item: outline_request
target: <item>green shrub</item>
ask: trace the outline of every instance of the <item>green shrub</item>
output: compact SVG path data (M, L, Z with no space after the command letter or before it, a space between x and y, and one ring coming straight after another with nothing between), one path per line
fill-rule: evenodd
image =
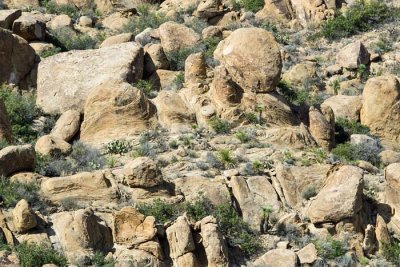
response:
M215 37L210 37L202 40L202 42L205 46L204 56L207 64L212 67L217 65L214 59L214 52L216 49L218 45L221 40L221 38Z
M235 137L242 143L246 143L251 140L250 139L250 138L245 132L241 131L239 131L235 133Z
M344 131L349 137L353 134L363 134L367 135L371 132L368 126L363 125L360 123L354 120L350 120L343 118L338 118L335 123L336 132L337 131Z
M156 221L164 224L165 223L169 221L174 220L179 214L179 212L176 205L173 205L166 202L160 199L156 199L151 203L146 203L140 204L136 207L141 213L147 216L151 216L155 217Z
M203 50L202 49L199 44L199 46L181 48L181 49L170 51L165 53L168 60L170 64L170 69L176 71L183 71L185 66L185 61L191 54L200 52Z
M182 89L184 86L185 79L184 72L179 72L174 79L172 87L174 88L172 89L178 90Z
M13 137L23 142L31 142L37 139L37 133L32 129L32 125L35 119L36 119L41 115L40 110L36 106L35 101L36 101L34 96L30 94L22 95L16 92L11 90L8 86L0 85L0 97L4 102L12 127L12 131Z
M380 36L377 42L373 44L374 48L376 53L384 53L389 52L393 50L393 42L394 42L393 38L389 37L389 34L380 34Z
M373 26L384 22L394 16L394 11L390 9L385 3L376 0L368 1L360 0L350 7L348 9L345 13L338 13L335 18L328 21L322 24L320 31L315 37L324 37L331 40L345 37L349 37L360 32L364 32L370 30Z
M15 250L18 256L20 263L22 267L36 267L41 266L45 264L54 264L60 267L67 266L67 261L65 257L60 253L49 246L45 245L31 244L26 243L22 243L15 246Z
M384 244L382 250L382 254L385 259L390 262L398 266L400 265L400 242L397 240L395 240L388 244Z
M39 188L36 183L29 183L11 182L8 178L0 177L0 195L2 198L4 208L5 207L13 207L19 200L24 199L29 202L34 203L39 200L38 192Z
M42 58L46 58L54 55L59 53L60 51L61 53L61 48L57 47L53 47L53 48L45 50L40 52L39 55Z
M345 255L347 251L347 246L346 242L333 239L333 238L330 237L323 240L314 240L313 242L318 252L318 255L323 258L328 259L335 259L337 258Z
M4 139L0 139L0 150L8 146L9 146L9 145L8 141Z
M246 119L249 123L255 124L259 123L259 120L256 114L251 112L245 112L244 115Z
M95 48L98 41L90 36L86 34L82 33L77 33L73 30L69 28L63 27L65 28L54 29L56 30L51 30L51 34L53 35L55 39L56 45L61 47L68 51L71 50L80 50L93 49Z
M151 98L154 97L153 92L153 86L152 82L144 80L139 80L133 85L142 91L147 96Z
M126 140L122 139L118 139L120 140L114 140L109 142L106 146L106 152L109 154L123 154L129 152L132 148L131 144Z
M218 134L224 134L229 133L231 127L229 123L229 122L219 118L215 117L213 117L209 122L210 125L213 130Z
M46 10L46 13L55 14L63 14L67 15L73 19L77 19L79 16L79 9L74 6L75 5L67 4L63 4L59 5L53 1L43 1L42 6L44 6Z
M257 160L256 160L252 162L252 170L253 170L255 174L257 174L261 173L262 169L263 169L264 165L261 161Z
M280 93L288 102L293 104L294 105L307 105L309 106L322 104L323 100L321 96L318 92L311 92L307 89L306 88L298 89L294 89L290 84L290 83L282 79L278 85L278 93Z
M162 24L166 22L171 20L170 18L160 13L151 12L152 6L148 4L142 4L137 7L140 16L133 16L127 24L123 27L123 32L127 32L132 33L136 35L144 31L145 29L150 28L156 29Z
M317 192L315 187L314 186L310 186L306 188L302 193L302 197L307 200L308 200L313 197L317 195Z
M357 145L349 143L343 143L345 144L340 144L331 151L335 158L348 163L354 163L359 160L369 161L371 163L376 166L379 166L380 162L380 159L378 155L380 151L377 147L366 144L357 144Z
M255 13L263 9L264 5L264 0L240 0L240 4L245 10L250 11L254 13Z
M201 194L196 199L190 202L187 202L183 203L183 207L182 208L188 215L191 218L195 221L198 221L211 214L213 210L213 206L211 202Z
M289 44L289 38L287 34L285 34L281 33L275 25L269 22L264 22L257 26L264 29L272 33L276 40L278 42L282 44Z
M235 163L235 159L234 159L230 150L228 149L221 149L216 152L216 157L223 163L225 168L230 168L234 167Z
M115 262L112 258L110 259L105 259L105 255L101 252L97 252L92 256L91 261L92 265L95 267L113 267L115 266Z

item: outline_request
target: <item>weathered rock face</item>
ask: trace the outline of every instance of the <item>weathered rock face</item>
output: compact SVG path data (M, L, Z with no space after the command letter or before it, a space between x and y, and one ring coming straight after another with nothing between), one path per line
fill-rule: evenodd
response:
M316 146L317 144L310 132L308 127L302 123L298 126L279 127L268 129L266 132L266 136L268 140L283 148L291 147L298 148L302 148L311 146Z
M67 142L71 140L76 134L79 131L80 127L80 114L78 111L74 110L69 110L65 112L64 112L57 121L53 129L52 130L51 135L59 138Z
M12 29L14 34L15 34L23 38L29 42L31 41L38 40L44 40L45 38L46 31L46 27L45 23L42 22L29 15L24 15L14 21Z
M398 192L400 189L400 163L393 163L386 167L385 172L385 179L387 183L385 190L385 202L391 207L394 212L393 217L391 218L388 226L397 233L400 233L400 213L398 212L399 208L400 201L400 196Z
M324 148L329 149L333 148L335 141L335 135L334 122L328 121L324 115L320 111L313 107L311 107L309 112L310 130L311 134L320 146Z
M85 172L65 177L60 177L48 179L42 182L41 189L45 197L54 202L59 203L66 199L71 199L78 202L90 202L97 201L98 203L109 204L117 199L117 188L114 179L110 173L104 173L101 171L97 171L92 173Z
M311 200L307 208L306 214L310 219L312 223L337 222L347 218L351 218L362 209L363 172L363 170L354 166L339 166L333 168L329 173L325 184L316 197Z
M18 146L9 146L1 150L0 151L0 176L4 176L6 177L14 173L21 171L30 171L34 169L35 163L35 152L32 145L22 145Z
M225 266L229 266L228 252L228 248L225 240L221 233L218 231L218 227L217 222L215 218L211 216L207 216L201 220L200 224L202 241L202 245L204 246L207 259L207 263L209 267Z
M192 29L181 24L174 22L166 22L159 27L160 37L162 46L165 52L176 51L185 48L193 47L200 40L200 36Z
M47 23L47 27L53 30L58 30L56 29L64 30L68 30L68 28L72 28L73 24L73 22L71 18L67 15L65 14L61 14L56 16L51 20L51 21ZM62 28L67 28L65 29L60 29ZM73 31L72 33L74 33Z
M204 57L202 53L197 53L195 54L191 54L185 61L185 83L188 84L194 84L203 82L206 77L206 63Z
M35 145L35 151L40 154L44 155L58 157L56 156L66 155L70 153L71 151L71 145L67 142L60 138L50 135L44 135L38 139Z
M159 69L168 69L169 67L169 63L167 58L161 45L159 44L150 44L145 50L144 63L145 75L148 76L152 74L154 72Z
M269 251L265 254L256 260L254 263L255 266L259 266L280 267L285 266L290 267L294 267L298 266L298 259L296 254L292 251L287 249L281 249L274 249Z
M157 231L155 227L155 221L154 217L146 217L142 214L132 207L126 207L115 213L114 218L114 233L117 244L126 245L130 247L133 247L151 240L156 236Z
M29 204L26 200L22 199L17 204L13 211L13 219L14 227L16 228L17 232L21 233L25 232L30 229L36 227L37 223L36 216L35 214L32 210Z
M350 69L357 69L360 64L364 64L365 65L369 63L370 55L369 53L363 44L359 41L358 41L345 46L342 50L341 49L337 55L336 60L337 64L338 64L342 67Z
M276 176L279 183L281 187L285 202L291 207L295 207L299 200L299 196L298 187L295 178L288 167L284 166L283 164L279 164L276 168Z
M81 140L88 143L97 144L106 143L115 139L128 138L136 135L143 131L155 126L156 120L156 109L153 103L149 101L142 91L134 87L127 83L117 84L119 83L109 82L100 85L91 92L86 102L85 107L84 121L81 126Z
M162 174L155 161L147 157L139 157L132 161L125 164L123 171L123 183L131 187L135 187L148 188L156 186L162 184L163 182Z
M180 267L189 266L197 266L197 260L195 254L193 253L195 250L195 243L194 243L190 227L186 219L182 216L180 216L173 225L167 228L166 232L169 245L170 249L170 256L174 262L174 266Z
M14 35L10 32L4 29L0 28L0 53L1 57L0 62L0 84L7 82L10 83L19 84L31 71L34 65L36 56L35 52L31 46L22 38L18 36Z
M362 107L362 97L360 96L335 95L325 100L322 106L328 106L332 109L334 113L335 119L342 118L350 120L359 121L360 115L360 111Z
M8 10L0 10L0 28L11 30L12 28L13 22L17 19L22 15L22 11L19 9L12 9ZM1 5L1 1L0 3Z
M72 212L65 212L53 214L50 219L53 223L53 228L60 243L64 253L71 264L81 265L93 254L93 251L99 251L108 252L113 246L113 240L111 230L104 221L97 217L91 209L83 209Z
M292 85L297 86L301 86L308 82L312 79L317 77L316 68L315 63L301 63L296 65L288 71L282 75L282 79L286 80L287 81Z
M361 123L369 127L373 133L379 136L394 140L400 140L400 84L398 80L395 76L381 76L369 79L364 88L362 106L360 117Z
M121 249L117 248L115 253L116 257L116 263L115 267L123 267L132 266L142 266L163 267L165 266L159 259L151 254L145 251L138 249L125 249L119 250Z
M8 142L11 142L12 138L11 126L6 109L5 105L2 99L0 99L0 140L4 140Z
M317 260L318 256L318 252L314 244L310 243L297 252L297 255L299 259L300 264L312 264Z
M4 1L7 6L7 7L12 8L20 8L35 7L39 7L39 0L6 0Z
M46 113L60 113L72 109L83 112L85 102L89 94L98 86L112 80L117 84L123 82L134 82L141 78L143 73L143 48L135 42L130 42L94 50L74 51L59 54L45 59L40 62L38 71L37 94L37 105L43 109Z
M225 67L235 82L246 92L269 92L274 90L279 81L281 72L282 64L279 46L276 42L272 34L265 30L258 28L243 28L234 31L228 38L220 42L214 53L214 57Z
M259 176L249 177L247 180L243 177L236 176L231 178L230 184L232 188L232 192L238 203L243 214L243 220L248 223L253 230L260 231L266 222L262 212L263 207L269 206L273 212L279 212L281 206L274 188L265 177Z
M118 35L112 36L106 39L101 43L100 48L114 45L124 43L133 41L134 37L132 33L123 33Z

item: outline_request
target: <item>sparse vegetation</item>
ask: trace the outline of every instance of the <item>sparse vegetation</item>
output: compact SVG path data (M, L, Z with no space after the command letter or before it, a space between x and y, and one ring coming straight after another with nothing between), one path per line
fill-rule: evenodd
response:
M235 163L235 159L234 159L230 150L228 149L221 149L216 152L216 157L224 164L225 168L230 168L234 167Z
M246 132L242 131L239 131L235 133L235 137L242 143L248 143L246 142L250 141L250 137L248 136Z
M134 16L130 19L129 23L124 26L123 32L128 32L132 33L136 35L142 32L147 28L151 28L155 29L165 22L171 20L170 18L162 14L151 11L155 8L149 4L141 4L137 6L138 13L139 11L139 16Z
M94 49L98 41L97 39L90 36L84 33L79 33L69 28L65 27L60 29L51 30L51 34L55 37L55 45L61 47L62 49L67 51L72 50L79 50Z
M3 205L5 207L14 207L16 203L22 199L24 199L32 203L39 200L38 192L39 186L35 183L29 183L11 182L8 178L0 177L0 195L2 199Z
M14 249L17 254L20 261L22 267L36 267L41 266L45 264L54 264L60 267L64 267L67 266L67 261L65 257L60 253L54 249L47 245L40 245L33 243L21 243L16 245Z
M63 4L59 5L55 2L53 1L42 1L42 6L45 8L46 12L46 13L55 14L64 14L74 19L77 19L79 16L79 11L77 7L74 6L76 5L67 4Z
M374 165L379 167L380 162L379 153L379 149L374 146L370 146L369 144L357 144L357 145L349 143L343 143L345 144L340 144L332 150L332 153L336 159L338 159L341 161L349 163L354 163L359 160L363 160L368 161Z
M219 118L215 117L213 117L209 122L210 125L213 130L218 134L225 134L230 132L231 127L229 123L229 122Z
M317 192L315 187L314 186L310 186L306 188L302 193L302 197L306 200L308 200L313 197L317 195Z
M313 242L318 252L318 255L323 258L328 259L335 259L339 257L344 256L347 251L347 244L345 241L341 241L331 238L333 237L329 237L325 239L315 240Z
M382 254L385 259L390 262L396 265L396 266L400 265L400 243L398 240L394 239L391 243L387 244L384 244L383 248L382 249Z
M337 118L336 121L335 126L336 136L336 140L338 143L342 143L348 141L351 135L354 134L363 134L367 135L370 133L370 129L366 126L354 120L350 120L342 118Z
M150 98L154 98L156 96L156 92L154 91L153 84L151 81L144 80L140 80L133 85L143 92L146 96Z
M47 49L39 53L39 56L43 58L46 58L54 55L59 53L60 51L61 53L61 48L57 47L54 47L50 49Z
M131 144L127 140L121 139L117 140L114 140L109 142L106 146L106 152L109 154L121 154L128 153L132 148Z
M240 4L246 11L250 11L254 13L255 13L263 9L264 5L264 1L262 0L240 0Z
M106 259L105 255L101 252L97 252L92 256L91 261L93 266L96 267L113 267L115 266L115 262L112 258L108 259Z

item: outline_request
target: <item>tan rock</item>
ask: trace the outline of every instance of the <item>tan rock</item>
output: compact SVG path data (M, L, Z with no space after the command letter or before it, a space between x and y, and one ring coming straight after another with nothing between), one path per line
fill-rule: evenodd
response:
M119 211L114 214L114 218L113 222L114 226L114 233L115 241L119 244L126 245L130 247L133 247L151 240L156 236L157 231L155 227L155 221L154 217L146 217L142 214L132 207L124 207Z
M168 241L170 248L170 257L176 262L181 257L195 250L195 246L192 235L190 227L186 219L182 216L180 216L173 225L167 228L166 232ZM183 265L177 265L175 266L185 266Z
M206 65L204 57L202 53L191 54L186 60L185 63L185 83L190 84L203 83L206 77Z
M384 246L390 243L391 241L391 239L386 222L385 221L382 216L378 214L377 217L376 222L375 233L378 244L379 252L382 253Z
M15 207L12 212L13 214L13 222L17 232L22 233L27 231L35 227L36 227L37 223L36 216L29 204L26 200L23 199L19 201Z
M161 45L159 44L151 44L145 49L144 62L144 66L145 74L148 76L152 74L154 72L159 69L168 69L169 67L169 63L167 58Z
M276 177L280 184L285 200L285 201L289 206L294 207L296 206L299 201L299 196L298 187L295 178L288 167L286 167L282 164L278 164L276 168Z
M117 248L115 255L116 263L115 267L119 267L138 266L144 266L148 265L154 267L164 267L165 265L156 257L150 253L143 250L135 249Z
M391 150L385 150L380 153L379 154L380 160L385 166L389 165L393 163L399 163L400 161L400 152L398 152Z
M129 23L129 18L125 17L122 13L118 12L115 12L105 18L102 22L103 27L110 30L118 32L121 32L125 26Z
M369 59L370 57L369 53L365 47L360 41L356 41L356 42L350 44L346 46L340 50L336 57L336 62L342 67L350 69L357 69L360 64L362 64L366 65L369 63Z
M93 19L91 17L87 16L81 16L79 19L79 25L83 27L92 27L93 25Z
M43 22L38 20L32 16L28 15L23 15L14 21L12 29L14 34L20 36L29 42L31 41L38 40L43 40L45 39L46 31L46 26Z
M51 132L51 135L59 138L67 142L71 140L76 134L79 131L80 127L80 114L78 111L74 110L67 110L60 116Z
M304 247L296 253L299 259L301 265L302 264L313 264L318 258L318 253L316 248L314 244L312 242Z
M11 124L10 123L5 105L2 99L0 99L0 140L11 142L12 140Z
M43 155L57 157L63 155L67 155L71 152L72 148L72 146L67 142L62 139L59 138L52 135L44 135L38 139L35 145L35 149L36 153Z
M325 117L320 111L313 107L311 107L309 112L310 130L311 134L320 146L324 148L329 150L333 148L335 144L335 132L334 125L329 121Z
M335 223L347 218L351 218L362 209L363 172L360 168L353 166L335 166L330 170L325 184L315 198L311 199L308 206L307 205L306 216L310 219L313 224L318 223L331 222Z
M280 147L285 148L289 147L298 148L312 147L317 145L316 141L315 141L310 132L308 127L302 123L298 126L275 127L266 130L265 133L266 139Z
M134 37L135 36L131 33L123 33L121 34L120 34L109 37L106 39L101 43L100 48L110 46L117 44L126 43L124 42L129 42L133 41Z
M156 186L162 184L163 182L162 174L155 161L147 157L139 157L129 162L123 167L123 183L131 187L137 187L148 188Z
M200 40L200 36L192 29L185 26L185 25L170 21L162 24L159 28L161 43L163 48L166 53L173 51L177 51L186 48L190 48L197 44Z
M296 86L303 86L308 82L317 77L316 68L315 63L300 63L298 64L297 64L288 71L282 75L282 79L288 81L291 85Z
M325 100L322 106L328 106L332 109L334 113L335 119L342 118L350 120L359 121L360 115L360 111L362 107L362 97L360 96L335 95Z
M34 169L35 163L35 151L31 145L22 145L18 146L9 146L1 150L0 151L0 176L4 176L6 177L14 173L21 171L30 171Z
M223 13L224 12L221 0L202 0L198 5L196 10L193 15L200 18L212 18Z
M363 91L363 98L362 107L360 115L361 123L369 127L374 134L393 140L399 140L400 134L400 84L398 80L395 76L382 76L378 77L375 77L368 80Z
M138 247L138 249L145 251L153 255L159 259L162 260L164 259L163 251L161 247L160 243L159 243L155 241L147 241L147 242L139 244Z
M222 31L221 27L215 26L209 26L204 29L203 28L202 35L203 39L209 38L213 38L213 37L222 39Z
M149 78L149 80L153 85L153 90L161 91L165 91L178 90L178 89L177 78L181 73L180 71L172 71L170 70L156 69Z
M4 2L6 3L7 7L12 8L22 8L35 7L39 7L39 0L5 0Z
M285 266L286 267L296 267L298 264L298 260L297 256L293 251L286 249L274 249L269 251L255 261L254 260L254 265L257 266L279 267Z
M214 57L221 62L233 79L245 92L269 92L274 90L280 78L282 64L279 47L271 33L259 28L243 28L235 31L227 38L219 43L214 53Z
M70 263L78 265L81 265L84 260L92 255L94 251L102 251L106 252L111 250L113 243L111 230L104 221L97 217L91 209L81 209L73 212L64 212L53 214L51 217L54 231L59 241L65 255Z
M58 29L67 27L68 28L73 26L73 22L71 18L67 15L65 14L61 14L56 16L51 20L51 21L47 23L47 27L53 30L57 30Z
M17 19L22 15L22 13L20 9L10 9L8 10L0 10L0 26L1 28L11 30L12 28L13 22Z
M397 233L400 233L400 215L398 211L399 209L399 197L398 191L400 187L400 163L393 163L385 168L385 175L386 185L384 194L385 198L385 202L392 208L393 213L388 224L389 228Z
M97 87L112 80L116 81L116 84L126 81L132 83L136 81L142 77L143 69L143 49L136 43L130 42L94 50L72 51L58 54L42 60L39 65L37 87L37 105L43 109L46 113L60 113L72 109L82 112L84 108L84 104L89 94ZM84 66L91 66L89 69Z
M111 174L100 171L97 171L92 173L86 172L76 174L71 176L51 178L43 181L41 185L41 189L44 196L53 202L59 203L66 198L71 198L79 202L91 202L96 201L103 204L109 204L117 199L117 187L114 179Z
M84 120L81 126L81 140L88 143L97 144L103 144L116 139L129 138L137 135L143 131L154 127L156 122L156 109L153 103L149 101L142 91L134 87L127 83L121 83L107 82L96 87L88 96L85 106Z
M53 44L49 43L42 42L38 41L35 41L28 44L33 48L36 53L36 54L40 54L46 51L48 51L56 48L55 47Z
M22 38L12 34L8 31L4 29L0 28L0 40L2 40L2 44L0 47L0 54L3 55L0 64L0 84L7 82L10 83L18 84L29 74L33 67L35 62L35 52L31 46Z

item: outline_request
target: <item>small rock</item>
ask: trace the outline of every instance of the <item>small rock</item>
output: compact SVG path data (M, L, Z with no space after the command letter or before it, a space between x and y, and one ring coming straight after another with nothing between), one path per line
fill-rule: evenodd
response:
M318 257L318 253L316 248L314 244L312 242L304 247L296 253L300 261L300 264L312 264L316 261Z

